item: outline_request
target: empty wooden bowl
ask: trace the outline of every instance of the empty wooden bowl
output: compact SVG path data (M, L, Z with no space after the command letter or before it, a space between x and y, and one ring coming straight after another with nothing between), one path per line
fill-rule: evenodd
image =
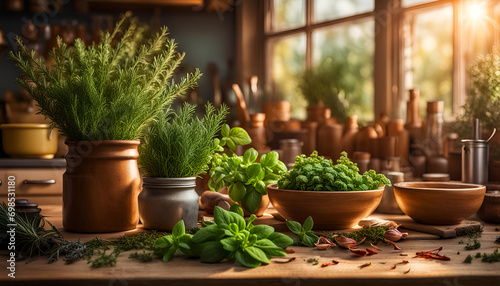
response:
M357 226L360 220L370 215L378 206L383 196L384 188L380 188L375 190L361 191L348 191L344 192L340 191L335 192L329 191L303 191L278 189L276 184L272 184L267 187L268 193L271 203L281 216L288 220L296 221L303 223L309 215L312 217L314 222L314 229L319 230L327 230L348 229Z
M403 182L394 184L394 191L396 200L402 211L416 222L425 224L438 225L451 225L458 224L478 211L483 201L486 189L487 188L483 185L455 182Z

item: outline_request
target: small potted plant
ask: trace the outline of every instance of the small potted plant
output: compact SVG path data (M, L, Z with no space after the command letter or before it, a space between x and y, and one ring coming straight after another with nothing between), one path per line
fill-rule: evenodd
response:
M194 116L196 105L185 104L176 115L170 110L164 113L160 113L146 129L139 148L139 165L144 175L143 180L143 190L139 196L139 209L141 220L145 228L152 229L171 231L179 220L183 220L187 229L197 226L198 216L198 204L199 198L195 189L197 176L205 172L215 151L220 150L219 141L216 137L227 114L227 108L224 104L218 111L210 104L206 104L206 112L203 118L199 119Z
M74 47L66 46L59 37L57 48L50 52L52 66L46 63L32 52L18 39L19 51L9 53L23 75L17 81L37 102L42 114L51 120L54 126L67 138L68 152L66 156L67 167L63 179L63 225L66 231L85 232L108 232L135 229L139 219L138 203L137 198L140 191L140 176L137 164L139 139L142 129L176 97L196 85L196 81L200 76L200 71L188 75L177 83L171 79L184 56L176 51L177 44L170 38L166 27L150 39L146 38L147 27L132 22L124 29L125 16L117 25L113 33L105 33L101 41L88 46L80 39L75 40Z
M330 57L317 66L304 71L298 79L298 87L308 104L307 111L307 117L309 121L316 121L321 122L325 117L333 116L340 122L344 122L348 116L347 103L344 98L346 94L354 91L354 85L345 79L346 70L348 69L345 63L334 62Z
M261 155L260 162L256 162L259 155L254 148L247 149L242 157L231 151L229 155L225 153L220 154L216 153L213 157L209 174L210 178L208 185L211 191L220 191L223 187L227 188L230 199L239 205L249 214L254 214L261 217L269 204L266 187L267 185L276 183L279 175L287 170L285 164L279 160L279 154L274 151ZM236 148L235 144L240 144L240 141L244 142L246 133L241 132L239 136L235 136L238 129L231 129L226 124L222 129L222 134L221 145L227 145L232 151ZM235 142L234 138L242 139Z

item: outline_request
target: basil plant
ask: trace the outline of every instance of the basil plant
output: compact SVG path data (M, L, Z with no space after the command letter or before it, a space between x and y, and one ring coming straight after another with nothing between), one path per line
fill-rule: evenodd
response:
M231 200L242 206L248 213L254 213L260 205L263 195L267 195L267 185L276 183L281 173L287 171L285 164L279 160L279 154L274 151L261 155L260 162L256 162L259 154L254 148L250 148L245 152L243 156L238 156L233 152L229 155L224 153L222 154L216 153L212 159L212 165L210 171L210 180L208 184L211 191L218 191L224 187L228 187L228 194ZM222 129L222 136L221 143L226 142L235 142L246 136L239 132L233 132L237 127L230 130L228 126ZM236 140L230 136L238 134L238 139ZM236 146L228 144L231 149Z

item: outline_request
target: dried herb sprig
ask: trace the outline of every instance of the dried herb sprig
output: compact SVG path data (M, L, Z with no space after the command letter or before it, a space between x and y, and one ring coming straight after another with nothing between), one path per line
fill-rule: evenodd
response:
M342 236L342 235L346 237L351 238L359 242L364 239L370 243L376 243L380 241L384 241L384 235L388 228L384 226L380 226L372 227L363 226L362 229L354 232L346 233L337 233L333 234L333 233L324 232L323 234L330 239L334 239L337 236Z
M130 255L129 258L139 260L137 261L146 262L150 262L152 261L154 257L153 252L148 252L144 251L141 253L136 252Z

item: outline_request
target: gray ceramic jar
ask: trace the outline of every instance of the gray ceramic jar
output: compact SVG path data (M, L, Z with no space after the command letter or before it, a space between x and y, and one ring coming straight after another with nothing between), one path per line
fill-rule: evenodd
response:
M196 177L176 178L165 178L143 177L143 189L139 196L139 211L141 220L145 228L171 232L178 221L184 220L186 230L197 226L199 203L199 196L195 190L196 182Z

